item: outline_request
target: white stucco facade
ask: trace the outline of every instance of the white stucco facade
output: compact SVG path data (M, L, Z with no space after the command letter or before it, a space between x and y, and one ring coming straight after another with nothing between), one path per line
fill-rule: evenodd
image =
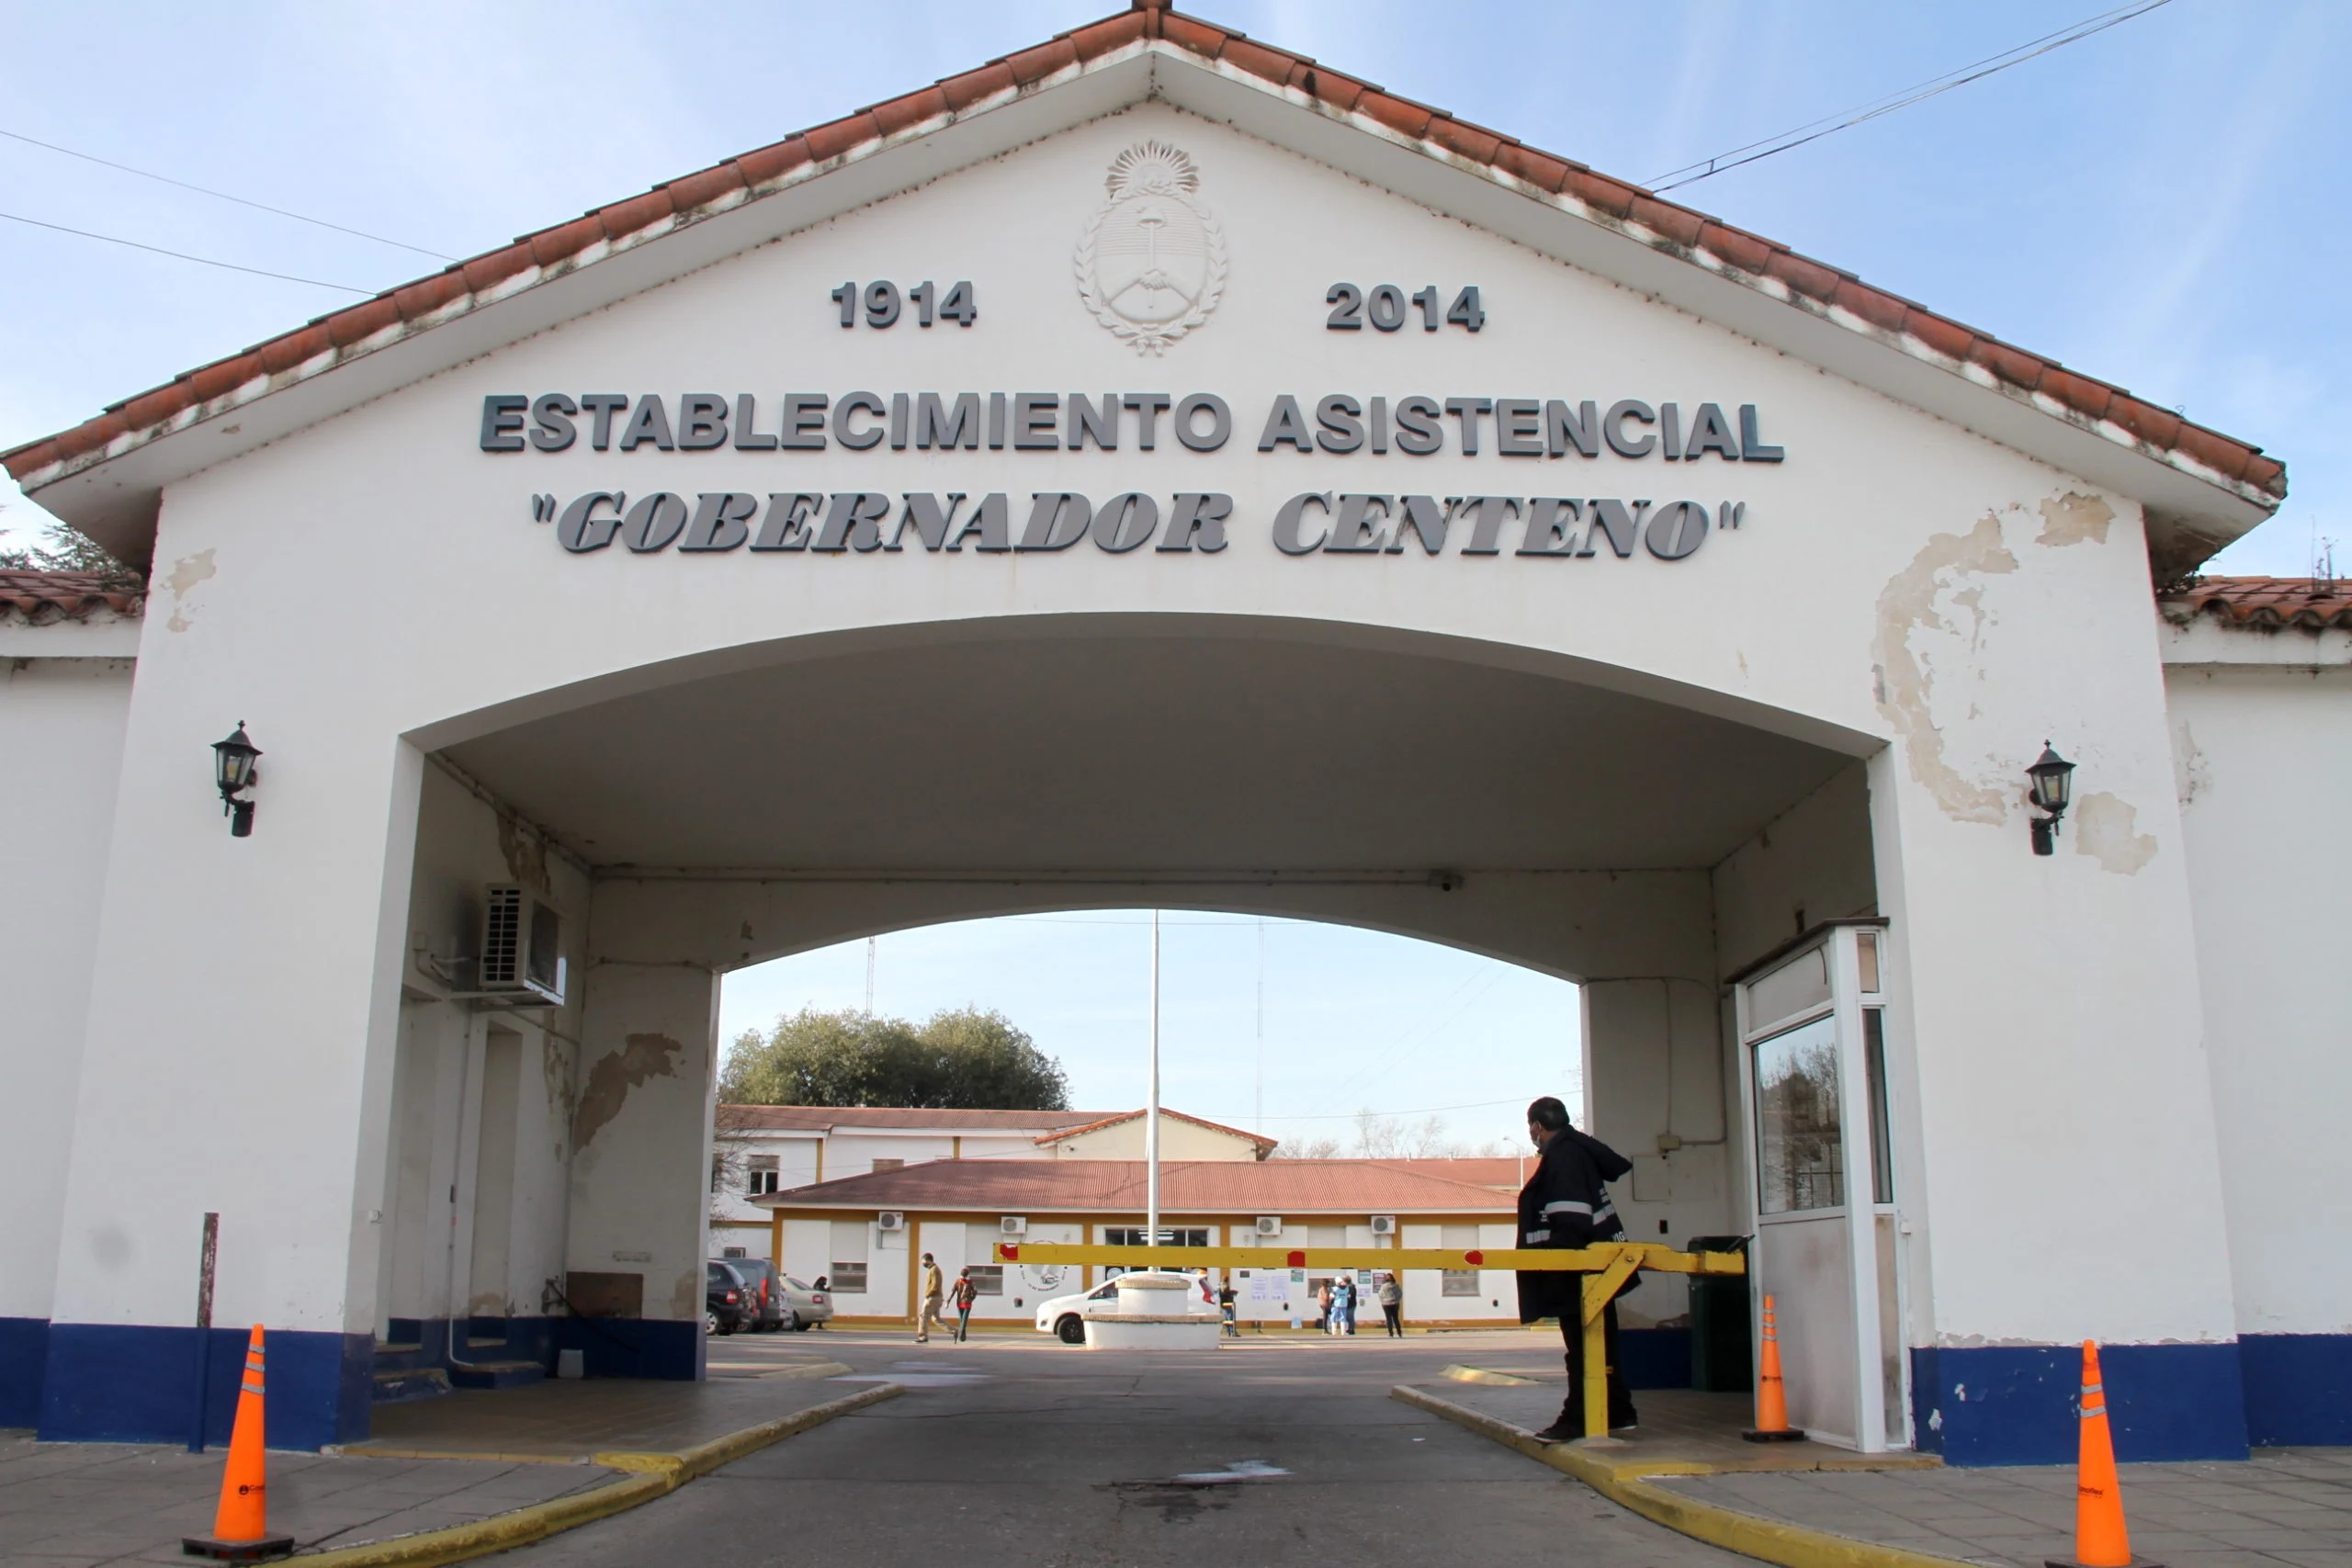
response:
M717 976L759 959L915 923L1023 909L1149 903L1331 919L1443 941L1585 983L1595 1128L1637 1159L1624 1208L1638 1236L1747 1231L1756 1194L1727 998L1754 963L1825 920L1883 920L1891 1293L1909 1394L1884 1437L1972 1459L2031 1457L2064 1434L2065 1347L2092 1336L2151 1367L2136 1418L2142 1454L2244 1451L2242 1335L2333 1334L2270 1238L2307 1233L2337 1145L2299 1142L2299 1199L2269 1204L2262 1110L2324 1049L2288 946L2250 936L2222 855L2286 864L2281 818L2346 743L2332 675L2222 701L2237 675L2186 674L2154 609L2150 540L2229 536L2263 514L2248 488L1945 367L1832 311L1808 313L1473 166L1148 42L584 262L251 402L61 469L36 496L119 518L106 474L153 486L152 588L130 684L90 677L61 704L7 695L10 729L72 741L75 829L44 849L84 924L20 982L64 1051L33 1075L50 1213L7 1231L10 1312L40 1322L40 1421L56 1435L119 1435L168 1419L168 1388L123 1405L105 1368L172 1358L180 1319L127 1280L193 1280L198 1215L223 1214L219 1314L280 1331L316 1441L364 1430L374 1337L496 1304L560 1338L565 1281L628 1305L629 1372L695 1375L707 1231ZM1172 168L1198 181L1155 187L1161 218L1194 223L1192 329L1147 355L1087 305L1123 158ZM571 983L560 1008L479 1008L418 969L488 882L526 886L561 915ZM985 526L933 549L904 497L1007 497L1006 545L1054 495L1223 499L1222 533L998 550ZM890 436L896 397L1053 395L1049 437L940 450ZM823 398L811 449L621 447L651 397L676 434L697 389L771 436L795 388ZM1713 449L1503 452L1516 400L1610 409L1620 437L1726 422ZM701 552L650 535L571 552L552 515L595 492L713 498ZM1317 406L1463 400L1429 455L1313 445ZM1481 328L1330 331L1331 288L1479 288ZM976 322L842 327L828 294L844 279L975 284ZM1071 396L1222 399L1230 435L1201 451L1121 405L1114 450L1072 437ZM607 446L494 452L504 403L625 396ZM884 548L785 548L797 494L881 498ZM265 750L251 838L222 829L206 748L241 718ZM2029 852L2024 770L2048 739L2079 766L2057 855ZM186 1152L169 1194L125 1190L120 1147ZM2188 730L2214 787L2182 807ZM2220 1026L2278 1025L2217 1066ZM2210 1268L2148 1247L2161 1235L2211 1244ZM1685 533L1609 532L1645 506ZM1291 398L1309 448L1273 443ZM267 1137L221 1138L265 1108Z

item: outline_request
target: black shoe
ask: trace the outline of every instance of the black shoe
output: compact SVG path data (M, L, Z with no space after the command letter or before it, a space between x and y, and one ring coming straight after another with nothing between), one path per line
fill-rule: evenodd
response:
M1533 1435L1537 1441L1551 1444L1562 1443L1577 1440L1584 1436L1580 1427L1572 1427L1566 1422L1556 1422Z

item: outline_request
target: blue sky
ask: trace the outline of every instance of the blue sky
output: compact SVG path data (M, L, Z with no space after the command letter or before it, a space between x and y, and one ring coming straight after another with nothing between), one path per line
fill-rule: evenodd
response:
M2175 0L2142 18L1926 104L1675 193L1683 200L2283 456L2294 491L2281 514L2213 563L2218 570L2304 575L2316 535L2344 535L2352 475L2342 150L2352 138L2352 99L2332 89L2352 62L2352 7L2324 0ZM7 4L0 128L459 257L1091 19L1112 0L803 4L332 6ZM1934 76L2094 14L2102 0L1886 5L1883 0L1410 5L1382 0L1195 0L1202 15L1636 182ZM1363 934L1277 926L1269 935L1269 1119L1513 1100L1573 1062L1573 991L1462 955ZM0 444L31 438L353 299L332 290L238 276L0 220ZM1141 929L1090 916L1083 922L1001 921L885 939L879 1006L904 1014L969 1001L1002 1006L1069 1062L1082 1101L1133 1104L1140 1092ZM434 257L322 231L0 139L0 211L374 290L438 267ZM1170 1100L1211 1115L1249 1111L1255 930L1170 929ZM863 1000L863 944L850 953L804 955L729 986L730 1019ZM1452 1114L1465 1136L1512 1133L1510 1107ZM1466 1080L1453 1046L1476 1043L1491 1075ZM1361 1052L1396 1064L1354 1083Z

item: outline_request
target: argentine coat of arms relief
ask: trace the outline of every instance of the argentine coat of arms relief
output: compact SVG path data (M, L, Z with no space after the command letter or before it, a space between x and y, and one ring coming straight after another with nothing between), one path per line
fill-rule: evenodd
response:
M1080 298L1103 327L1147 356L1153 356L1205 322L1221 299L1227 275L1226 243L1217 221L1197 197L1198 171L1185 152L1151 139L1123 151L1112 163L1105 183L1109 199L1087 224L1073 258Z

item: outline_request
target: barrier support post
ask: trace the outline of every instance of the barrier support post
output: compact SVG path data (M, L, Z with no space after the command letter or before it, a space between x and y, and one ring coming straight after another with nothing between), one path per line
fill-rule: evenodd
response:
M1583 1274L1581 1303L1584 1425L1586 1439L1607 1438L1608 1381L1613 1370L1608 1366L1606 1352L1606 1313L1608 1306L1642 1262L1643 1253L1629 1247L1618 1249L1612 1260L1601 1271ZM1591 1248L1595 1251L1607 1251L1606 1246Z

